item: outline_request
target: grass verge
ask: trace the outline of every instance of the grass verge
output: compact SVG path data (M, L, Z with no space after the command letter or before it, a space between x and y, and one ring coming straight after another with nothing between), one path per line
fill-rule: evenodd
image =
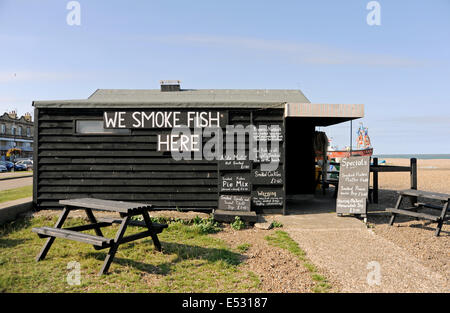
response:
M173 222L159 236L164 252L155 251L151 239L147 238L121 245L112 264L109 275L97 276L108 249L97 251L87 244L57 238L45 260L36 263L34 259L45 241L30 231L34 227L54 225L56 218L40 217L36 218L18 220L0 227L0 292L209 292L257 292L260 284L259 278L255 274L240 268L242 255L232 249L222 240L208 235L203 227L199 227L200 222L188 225L181 222ZM73 269L67 266L72 261L80 262L80 285L69 285L67 278L73 276ZM83 218L69 218L63 227L68 227L87 223ZM101 229L106 237L113 238L118 226L112 226ZM139 227L128 227L126 235L142 231ZM93 230L85 233L94 234Z
M317 268L306 258L306 254L298 245L295 241L291 239L287 233L283 231L277 230L271 235L264 237L269 243L271 245L282 248L287 250L299 258L300 261L302 261L303 265L311 274L311 278L315 281L315 285L312 290L314 292L321 293L328 292L329 289L331 289L331 285L327 282L326 278L321 275L317 272Z
M30 186L27 186L11 189L0 191L0 203L15 200L32 196L32 185L28 185Z

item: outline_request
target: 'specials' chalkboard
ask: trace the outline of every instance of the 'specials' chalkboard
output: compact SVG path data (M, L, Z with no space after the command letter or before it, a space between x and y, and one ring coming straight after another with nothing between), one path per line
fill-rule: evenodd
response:
M250 211L251 205L250 200L251 202L251 197L246 195L220 195L218 205L218 209L224 210L239 211Z
M338 190L336 205L336 212L339 214L366 214L366 204L368 196L369 184L370 156L360 156L358 157L351 157L342 159L340 166Z
M220 192L250 192L251 190L250 178L250 174L246 173L227 173L220 176L219 183L219 188Z
M252 201L255 206L263 207L274 206L283 206L284 201L283 190L279 189L278 190L268 189L260 189L258 190L254 190L252 193Z

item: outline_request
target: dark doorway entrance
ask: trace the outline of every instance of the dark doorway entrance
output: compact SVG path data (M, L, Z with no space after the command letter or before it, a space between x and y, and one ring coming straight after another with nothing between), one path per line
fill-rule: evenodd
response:
M286 195L290 197L298 195L314 194L315 186L315 155L313 147L313 142L315 127L311 118L291 117L287 117L285 121L285 134L286 138L285 157Z

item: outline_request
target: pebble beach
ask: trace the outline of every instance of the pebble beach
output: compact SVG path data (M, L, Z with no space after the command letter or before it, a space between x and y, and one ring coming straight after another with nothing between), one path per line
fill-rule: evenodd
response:
M428 191L446 193L450 193L450 159L417 159L418 175L418 189ZM384 172L379 174L379 188L381 189L398 190L410 188L410 175L406 172ZM388 165L409 166L411 160L407 159L386 158L386 164Z

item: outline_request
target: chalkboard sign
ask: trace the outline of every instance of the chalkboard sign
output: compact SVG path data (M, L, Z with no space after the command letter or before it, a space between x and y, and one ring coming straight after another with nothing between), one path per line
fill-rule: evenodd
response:
M339 214L366 214L366 205L368 196L369 184L370 156L361 156L359 157L351 157L342 159L340 166L338 190L336 205L336 212Z
M253 134L253 139L259 141L282 141L283 139L283 134L282 127L281 127L277 125L271 125L268 127L257 127L255 132Z
M266 207L273 206L283 206L284 200L283 190L280 189L276 190L262 189L260 190L254 190L252 193L252 201L255 206L257 206L261 207L262 206Z
M252 172L252 181L254 184L261 185L283 185L284 181L284 177L282 170L278 169L273 171L263 171L260 169L254 169Z
M245 173L228 173L221 175L219 182L219 187L220 192L249 192L251 189L250 179L250 175Z
M256 159L255 162L260 163L276 162L280 162L282 157L282 155L278 147L278 150L274 149L269 145L268 144L267 149L264 150L260 148L253 148L253 153L257 154L256 155Z
M220 170L224 171L229 170L250 170L251 166L251 162L248 160L220 160L222 161L218 161L219 169Z
M251 205L251 197L246 195L220 195L219 199L218 208L218 209L222 210L239 211L250 211Z

